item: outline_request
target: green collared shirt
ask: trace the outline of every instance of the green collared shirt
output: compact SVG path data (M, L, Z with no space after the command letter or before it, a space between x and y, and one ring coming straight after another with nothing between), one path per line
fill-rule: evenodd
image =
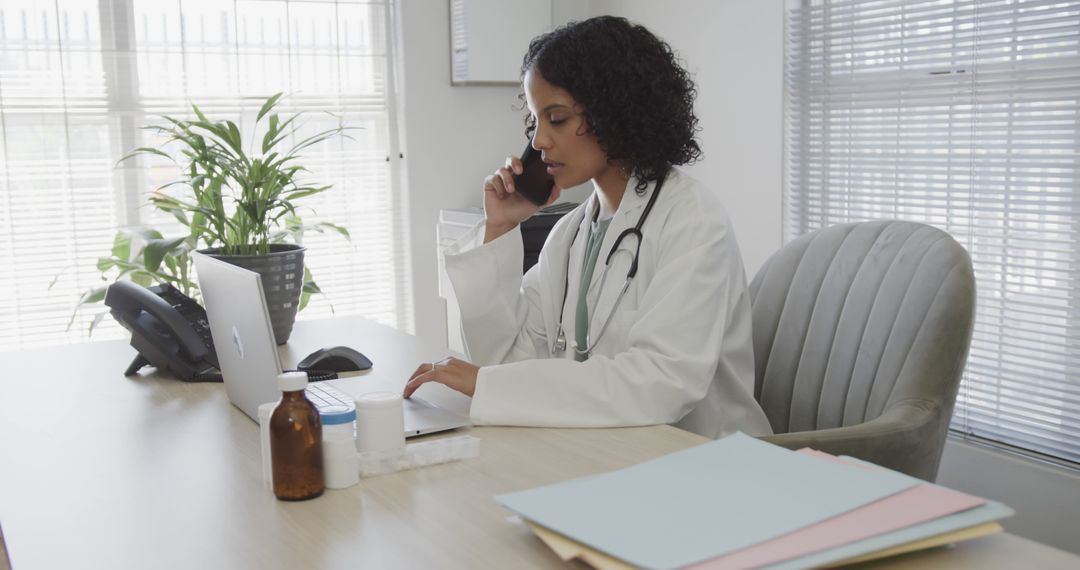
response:
M589 321L587 295L605 233L611 222L610 218L600 222L592 221L584 259L576 312L575 329L576 346L583 351L586 347L588 341ZM575 351L575 361L586 361L589 356Z

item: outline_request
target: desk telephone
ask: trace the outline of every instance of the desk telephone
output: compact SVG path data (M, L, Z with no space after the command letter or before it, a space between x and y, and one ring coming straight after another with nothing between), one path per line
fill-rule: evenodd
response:
M171 285L163 284L147 288L125 281L119 281L108 287L104 303L111 308L111 314L122 326L132 332L131 345L139 353L124 372L126 376L135 375L143 366L150 365L186 381L221 381L221 376L215 373L218 363L205 310L196 302Z

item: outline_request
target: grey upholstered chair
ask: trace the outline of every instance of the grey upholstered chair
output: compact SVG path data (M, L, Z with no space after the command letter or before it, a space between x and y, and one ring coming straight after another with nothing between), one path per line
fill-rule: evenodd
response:
M877 221L833 226L802 236L775 253L759 271L750 285L756 370L755 396L762 405L776 434L765 439L791 449L807 446L831 453L850 455L932 481L936 475L952 410L968 351L974 321L975 283L970 259L965 250L945 232L923 224L895 221Z

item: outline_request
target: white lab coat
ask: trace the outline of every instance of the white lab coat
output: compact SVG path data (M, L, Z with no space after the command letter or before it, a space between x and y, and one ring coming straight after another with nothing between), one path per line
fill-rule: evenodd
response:
M638 271L599 342L586 362L574 361L575 318L584 252L597 204L593 197L556 223L535 265L522 278L523 246L519 228L483 245L484 222L444 250L445 266L461 311L463 337L470 360L480 368L470 413L474 424L517 425L553 427L614 427L668 423L713 438L740 430L752 435L771 434L770 424L753 397L754 370L749 299L741 256L726 213L713 193L679 169L672 169L644 226ZM591 331L595 339L623 286L636 240L627 237L611 261L608 279L600 292L605 259L617 236L636 224L655 186L651 184L644 196L638 196L631 178L619 208L606 231L587 296ZM563 355L551 356L563 303L563 325L569 346ZM568 252L570 256L568 290L563 300ZM581 227L571 248L575 221Z

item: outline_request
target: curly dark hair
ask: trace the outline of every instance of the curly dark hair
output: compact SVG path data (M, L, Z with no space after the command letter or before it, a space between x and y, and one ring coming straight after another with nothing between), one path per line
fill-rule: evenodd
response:
M565 90L582 106L588 132L595 134L610 163L621 164L639 180L635 191L644 193L648 183L658 180L671 166L693 163L703 155L695 134L700 130L693 106L696 88L687 71L682 67L670 46L645 28L620 17L601 16L578 22L572 22L533 39L523 59L520 75L532 70L549 83ZM526 134L530 139L535 129L535 118L528 113L525 118Z

